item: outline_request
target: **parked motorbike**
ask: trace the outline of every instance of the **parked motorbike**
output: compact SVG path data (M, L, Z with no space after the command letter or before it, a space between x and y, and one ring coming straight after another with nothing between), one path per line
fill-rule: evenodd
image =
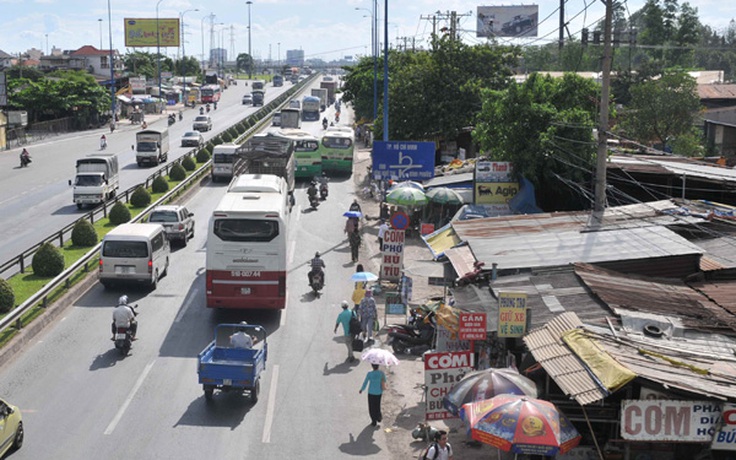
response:
M122 356L127 356L132 346L132 342L134 337L132 331L130 327L115 327L115 336L114 340L115 348L120 352ZM138 304L132 306L133 312L137 317L137 311L136 311Z
M320 270L312 272L310 278L310 286L315 296L319 296L321 291L324 286L324 272Z
M430 313L428 319L423 319L416 318L416 325L409 324L405 325L393 324L388 326L388 342L396 354L407 354L420 355L431 348L435 334L434 313Z

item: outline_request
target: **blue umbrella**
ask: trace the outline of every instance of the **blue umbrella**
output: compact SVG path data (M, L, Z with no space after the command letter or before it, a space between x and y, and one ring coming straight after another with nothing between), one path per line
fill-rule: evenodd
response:
M351 281L356 282L369 282L378 280L378 276L370 272L355 272L351 277Z
M344 217L353 218L360 218L362 217L362 213L358 211L346 211L343 215Z

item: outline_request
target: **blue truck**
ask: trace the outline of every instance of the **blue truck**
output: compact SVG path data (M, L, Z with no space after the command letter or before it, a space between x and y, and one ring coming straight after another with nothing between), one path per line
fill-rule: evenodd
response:
M199 382L203 387L205 399L212 400L215 388L221 391L238 391L249 395L251 402L257 402L260 390L260 383L261 375L266 368L267 352L267 334L262 326L255 325L223 323L216 326L214 339L198 356L198 372ZM232 337L239 332L243 332L251 337L253 344L249 347L240 347L233 345L237 342Z

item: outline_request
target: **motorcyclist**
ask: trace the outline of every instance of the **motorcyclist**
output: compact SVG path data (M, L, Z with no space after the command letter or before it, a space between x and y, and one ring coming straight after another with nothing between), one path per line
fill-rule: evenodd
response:
M30 163L31 161L30 154L25 147L22 151L20 157L21 165L24 166Z
M204 107L200 107L199 110L200 115L203 115L204 113Z
M313 180L310 184L309 188L307 190L307 194L309 199L310 205L314 199L317 199L318 190L316 186L316 182Z
M328 120L325 116L322 121L323 129L326 129L328 125Z
M116 127L116 125L115 120L114 120L110 122L110 132L113 133ZM117 115L116 113L116 117L117 119Z
M217 108L217 102L215 102L217 101L213 102L213 107L215 111Z
M146 121L143 121L141 127L143 130L147 129L148 126Z
M178 117L179 121L183 120L183 116L182 111L179 111L178 113Z
M316 179L319 183L319 189L321 193L324 190L326 193L328 190L328 180L329 180L325 172L323 171L320 176L317 176Z
M311 269L308 275L308 283L311 287L311 282L313 275L320 273L322 274L323 283L324 285L324 270L326 267L324 262L321 258L319 252L316 252L314 258L310 260L310 265Z
M136 314L132 306L128 305L128 298L126 295L122 295L118 300L118 304L113 311L112 331L113 335L112 340L115 340L115 334L118 326L119 327L129 328L132 340L136 340L137 326L137 322L135 318Z
M349 208L349 211L355 211L363 213L362 212L361 207L357 200L358 199L354 199Z
M107 146L107 140L105 135L103 134L100 139L100 149L105 149Z
M206 105L206 112L209 113L210 111L210 105L208 102Z

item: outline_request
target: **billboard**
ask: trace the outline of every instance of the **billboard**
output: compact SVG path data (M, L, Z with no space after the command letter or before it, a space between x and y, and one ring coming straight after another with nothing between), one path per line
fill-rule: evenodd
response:
M508 201L516 195L520 188L519 183L513 179L513 164L509 162L501 162L482 160L476 162L474 182L474 203L477 205L489 205L504 206L508 208Z
M489 38L494 37L536 37L538 34L538 5L516 5L512 6L477 6L477 25L476 36Z
M124 18L125 47L180 47L180 27L178 18L141 19L131 18ZM156 34L156 27L158 21L159 35Z
M435 156L435 142L400 141L373 141L373 160L372 169L374 178L386 180L390 179L402 181L407 180L414 180L421 181L430 179L434 176Z

